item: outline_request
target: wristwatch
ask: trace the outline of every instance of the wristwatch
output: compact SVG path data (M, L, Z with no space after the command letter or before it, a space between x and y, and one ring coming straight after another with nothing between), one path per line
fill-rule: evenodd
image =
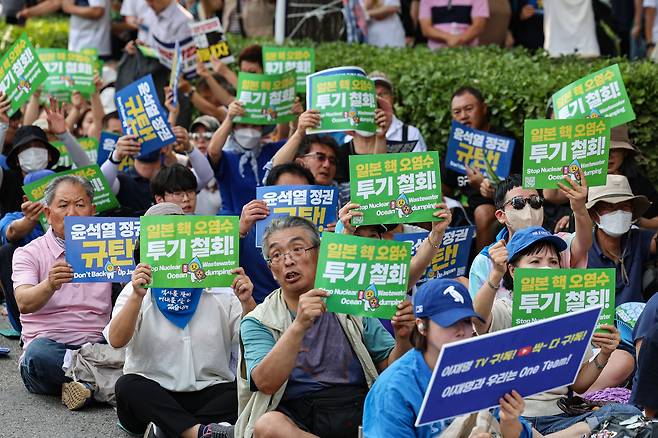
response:
M108 160L112 163L118 165L121 163L121 160L117 161L116 162L113 158L113 154L115 150L113 149L109 156L108 155Z

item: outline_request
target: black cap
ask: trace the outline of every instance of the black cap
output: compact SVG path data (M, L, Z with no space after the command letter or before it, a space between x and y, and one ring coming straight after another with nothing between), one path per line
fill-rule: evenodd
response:
M13 143L11 149L7 155L7 165L11 168L17 170L21 170L18 161L18 154L21 148L33 141L38 141L42 143L49 152L49 160L47 168L51 168L53 166L59 161L60 155L59 151L50 143L44 131L40 127L31 125L19 127L14 136Z

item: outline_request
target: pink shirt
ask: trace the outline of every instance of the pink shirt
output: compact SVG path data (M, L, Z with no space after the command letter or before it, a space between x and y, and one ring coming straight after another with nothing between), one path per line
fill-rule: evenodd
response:
M31 341L38 337L45 337L64 344L81 345L87 342L97 342L103 339L102 331L109 321L111 313L111 283L65 283L54 293L46 305L36 312L29 314L20 314L22 326L22 338L25 349ZM57 261L65 260L64 251L57 242L51 228L43 235L23 247L16 248L13 258L13 271L12 278L15 289L22 285L36 285L47 278L49 270Z
M476 18L489 18L489 7L488 0L421 0L419 7L419 19L430 19L434 28L455 35L461 35L472 24L472 20ZM444 43L436 40L428 39L428 47L433 50L448 46ZM471 46L476 46L479 42L476 37L471 43Z

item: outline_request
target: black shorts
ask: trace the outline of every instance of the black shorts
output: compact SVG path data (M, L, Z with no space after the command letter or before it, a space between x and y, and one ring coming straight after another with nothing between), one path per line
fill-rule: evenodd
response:
M358 429L361 424L363 412L363 407L368 388L362 386L342 385L328 388L291 400L282 401L276 409L291 419L301 430L317 435L322 438L356 438L358 434Z

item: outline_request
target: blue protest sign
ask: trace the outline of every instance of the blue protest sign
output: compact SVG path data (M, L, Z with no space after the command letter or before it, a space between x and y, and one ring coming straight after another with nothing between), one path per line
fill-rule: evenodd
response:
M443 346L435 367L416 422L416 427L437 421L490 408L499 405L498 400L506 393L515 390L523 397L529 396L572 384L575 380L586 352L590 348L590 341L602 306L596 306L579 311L453 343Z
M109 132L103 131L100 136L98 149L97 160L97 164L100 166L107 160L111 152L113 151L120 136Z
M69 216L65 218L65 250L67 262L73 267L74 277L72 282L77 283L104 282L129 282L135 268L133 253L140 229L140 223L139 218L111 217L90 217Z
M100 136L98 147L97 160L97 164L100 166L106 161L114 149L120 136L113 133L103 131ZM131 157L124 157L119 165L119 171L124 171L133 166L135 160Z
M115 97L116 105L122 124L124 133L128 135L135 135L141 143L141 155L147 154L175 142L176 140L167 118L167 114L160 104L152 78L150 74L130 84L117 92Z
M489 166L500 180L509 176L510 168L516 140L474 129L453 120L451 127L445 161L446 168L466 176L466 166L478 169L492 180L496 180L498 178L489 176L488 168Z
M419 285L425 282L429 279L438 278L453 278L465 275L468 261L473 240L475 233L475 226L466 226L448 228L445 233L440 247L427 269L425 273L417 283ZM394 240L399 241L407 241L412 243L412 257L430 232L424 231L412 233L400 233L394 234Z
M270 215L266 218L256 222L256 234L255 239L257 247L261 247L263 233L271 221L276 217L297 216L308 219L316 225L321 233L330 223L335 223L337 219L338 197L337 187L310 185L308 186L273 186L257 187L257 199L265 201L270 210Z

